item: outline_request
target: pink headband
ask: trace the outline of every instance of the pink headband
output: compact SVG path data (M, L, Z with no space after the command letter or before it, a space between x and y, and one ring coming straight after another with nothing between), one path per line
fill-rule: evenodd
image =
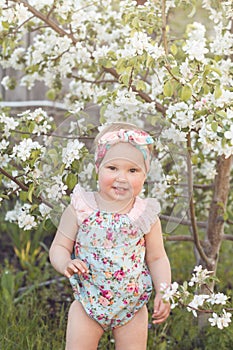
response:
M121 142L129 143L138 149L142 153L144 160L147 173L150 167L151 155L148 145L155 143L151 136L147 133L143 131L137 130L126 130L122 129L117 131L108 132L101 137L98 141L97 148L95 154L95 160L96 170L98 171L101 163L107 151L114 145Z

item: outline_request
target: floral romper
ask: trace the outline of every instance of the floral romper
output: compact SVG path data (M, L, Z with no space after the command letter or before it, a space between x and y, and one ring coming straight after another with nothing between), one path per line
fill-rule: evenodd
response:
M104 330L111 329L121 326L128 322L141 307L149 300L152 289L152 284L151 277L145 262L145 240L144 235L149 232L152 224L157 220L160 209L158 201L152 198L144 199L137 197L133 207L128 214L121 214L104 211L98 209L93 192L86 192L77 184L71 196L71 203L76 211L79 228L75 241L74 255L85 262L89 270L89 273L80 275L74 274L70 279L71 284L74 292L74 296L83 306L87 314L101 325Z

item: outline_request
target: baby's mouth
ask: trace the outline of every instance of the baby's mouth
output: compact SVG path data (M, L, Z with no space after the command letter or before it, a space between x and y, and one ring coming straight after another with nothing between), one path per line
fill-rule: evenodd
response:
M113 186L113 189L119 194L123 194L127 192L128 190L128 188L120 186Z

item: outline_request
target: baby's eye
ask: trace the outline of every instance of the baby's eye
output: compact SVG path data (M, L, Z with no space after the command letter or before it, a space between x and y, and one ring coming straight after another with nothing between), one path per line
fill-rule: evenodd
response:
M112 171L115 171L116 169L116 167L114 166L108 166L108 169Z
M139 170L135 168L131 168L130 171L131 173L135 173Z

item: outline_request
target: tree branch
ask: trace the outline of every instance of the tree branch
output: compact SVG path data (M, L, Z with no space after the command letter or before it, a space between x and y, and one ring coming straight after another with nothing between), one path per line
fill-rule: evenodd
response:
M7 173L4 169L0 167L0 173L1 173L6 177L8 178L19 186L19 188L20 188L24 191L28 191L29 188L23 183L16 178L11 175L12 174Z
M25 184L20 181L15 177L14 177L3 169L3 168L0 167L0 173L1 173L6 177L8 178L19 186L19 188L26 192L30 189L25 185ZM53 209L53 205L41 197L37 197L33 195L33 198L38 202L46 204L49 207Z
M194 241L193 237L186 235L170 235L164 234L164 239L165 241L176 242L190 242L194 243ZM223 235L222 239L226 241L233 241L233 235L230 235L226 234L224 235Z
M77 42L73 37L62 28L57 25L53 20L48 17L50 16L45 15L39 11L37 10L27 2L23 0L11 0L16 3L22 4L26 7L27 7L30 12L35 16L40 19L50 27L57 33L61 36L66 36L71 37L72 40L75 45Z
M187 157L188 179L188 185L189 205L190 215L192 230L193 237L195 245L200 256L207 264L209 260L202 247L200 243L197 226L196 219L194 203L193 198L193 179L192 168L191 157L192 153L191 146L191 138L190 133L188 133L187 138L187 148L188 152Z
M228 234L224 234L222 237L223 240L229 241L233 241L233 235Z

